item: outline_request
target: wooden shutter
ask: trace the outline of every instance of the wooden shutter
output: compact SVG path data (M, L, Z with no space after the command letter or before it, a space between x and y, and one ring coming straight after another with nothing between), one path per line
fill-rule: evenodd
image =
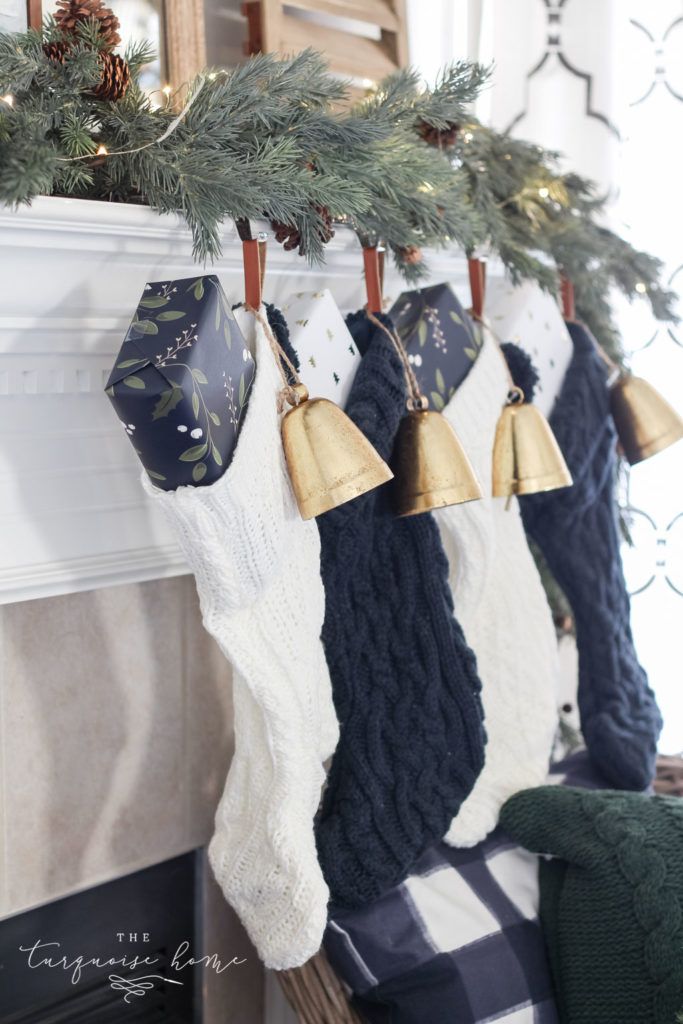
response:
M407 52L405 0L287 0L286 4L278 0L255 0L242 5L248 26L248 40L245 47L247 53L268 52L294 54L309 46L322 52L328 60L332 71L343 76L376 82L398 68L407 65ZM337 28L296 17L296 10L355 20L379 29L379 39L371 39L347 30L341 23Z

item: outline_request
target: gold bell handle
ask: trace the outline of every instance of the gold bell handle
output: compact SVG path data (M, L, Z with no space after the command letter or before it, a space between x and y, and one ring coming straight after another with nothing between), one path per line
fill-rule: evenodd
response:
M525 395L523 390L516 384L512 383L508 391L506 402L507 405L514 405L523 404L525 401ZM512 379L508 369L508 371L511 381ZM507 360L506 365L507 367Z
M298 381L291 386L286 396L287 401L292 407L296 407L309 400L309 392L307 386L300 381Z

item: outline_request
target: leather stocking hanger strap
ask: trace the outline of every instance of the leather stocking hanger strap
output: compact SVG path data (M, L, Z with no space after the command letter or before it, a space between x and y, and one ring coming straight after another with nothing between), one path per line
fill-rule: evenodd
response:
M245 291L245 304L252 309L259 309L262 299L262 292L266 261L266 240L247 239L242 241Z
M573 284L565 274L560 274L560 288L563 319L568 322L576 322L576 316L575 295Z
M262 301L262 293L266 264L266 236L262 233L256 240L252 237L250 224L248 220L244 219L235 221L238 234L242 243L245 295L245 306L258 311Z
M245 303L247 307L257 310L261 306L262 281L260 264L259 241L250 239L242 241L243 253L243 258L245 294Z
M484 307L486 272L486 266L485 262L477 258L471 257L468 260L468 270L472 300L471 311L472 315L475 320L481 321L483 317Z
M382 294L384 259L384 250L380 250L376 245L371 247L363 247L363 257L367 299L367 309L369 313L376 314L382 312Z

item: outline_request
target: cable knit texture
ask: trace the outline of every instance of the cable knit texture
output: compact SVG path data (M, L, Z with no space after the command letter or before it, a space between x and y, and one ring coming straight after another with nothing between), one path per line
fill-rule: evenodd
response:
M654 696L636 656L630 625L630 605L622 569L615 491L616 435L610 412L606 369L585 326L568 324L574 347L574 356L549 421L574 480L572 488L523 497L521 506L525 527L540 548L552 572L570 602L575 617L579 663L578 699L582 731L591 759L612 785L621 789L643 790L649 786L655 774L656 745L662 722Z
M450 401L444 413L458 435L472 463L485 495L483 499L442 509L435 513L450 566L450 582L457 615L477 658L488 739L483 770L445 837L450 845L463 847L476 845L497 826L501 805L515 792L545 782L558 720L557 703L559 660L555 631L548 602L527 542L516 498L506 507L507 499L490 497L492 486L492 455L496 426L510 387L504 359L493 337L484 331L482 350L471 370Z
M527 849L559 859L540 862L541 918L550 956L562 1024L672 1024L683 1007L683 802L679 798L604 791L590 792L564 787L543 787L517 794L504 806L501 821L507 832Z
M328 671L320 639L324 613L324 595L320 574L320 541L315 523L301 521L286 471L276 404L281 378L261 326L244 312L242 317L255 333L257 371L249 406L232 461L223 476L211 486L162 492L143 479L147 492L163 507L196 579L204 624L233 666L235 753L217 814L208 856L225 896L238 913L266 966L277 969L300 965L318 950L326 922L328 891L317 860L313 824L324 779L323 760L332 754L338 734Z
M348 906L362 906L402 880L425 849L443 836L462 801L469 793L482 766L484 738L476 661L454 616L446 562L434 517L428 514L398 520L391 509L387 485L319 517L326 602L323 637L341 729L340 743L333 760L317 829L321 863L335 903ZM399 423L406 410L406 391L401 364L389 339L362 315L349 318L349 327L363 355L346 410L384 459L389 460Z

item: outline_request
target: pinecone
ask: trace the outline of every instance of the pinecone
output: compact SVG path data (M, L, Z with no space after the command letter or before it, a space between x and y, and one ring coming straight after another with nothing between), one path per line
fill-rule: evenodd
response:
M55 14L55 20L61 31L67 34L75 34L77 24L94 18L98 23L98 30L105 49L111 51L122 41L118 31L120 24L113 11L104 4L104 0L57 0L57 10Z
M129 85L131 77L128 63L120 56L113 53L103 52L100 57L100 63L102 70L101 80L92 93L98 99L108 101L117 101L123 97Z
M271 220L271 227L274 232L275 240L282 245L286 251L291 251L300 246L301 240L300 234L296 226L285 224L282 222Z
M417 245L410 245L398 249L397 254L401 262L407 265L415 265L420 263L424 257L422 251Z
M323 221L323 226L319 232L319 236L324 245L326 244L334 237L335 233L332 223L332 218L327 207L316 205L315 209L321 217Z
M460 126L455 122L451 123L446 129L439 129L423 121L418 122L418 131L423 140L430 145L443 149L451 148L455 145Z
M271 220L271 226L276 241L281 244L286 251L291 251L298 248L300 255L305 255L306 251L299 231L296 226ZM319 236L323 244L327 244L335 234L332 224L332 217L326 207L315 205L314 208L318 213L323 221L323 225L319 230Z
M69 48L67 44L62 42L43 43L43 51L46 57L53 62L59 64L63 64L64 60Z

